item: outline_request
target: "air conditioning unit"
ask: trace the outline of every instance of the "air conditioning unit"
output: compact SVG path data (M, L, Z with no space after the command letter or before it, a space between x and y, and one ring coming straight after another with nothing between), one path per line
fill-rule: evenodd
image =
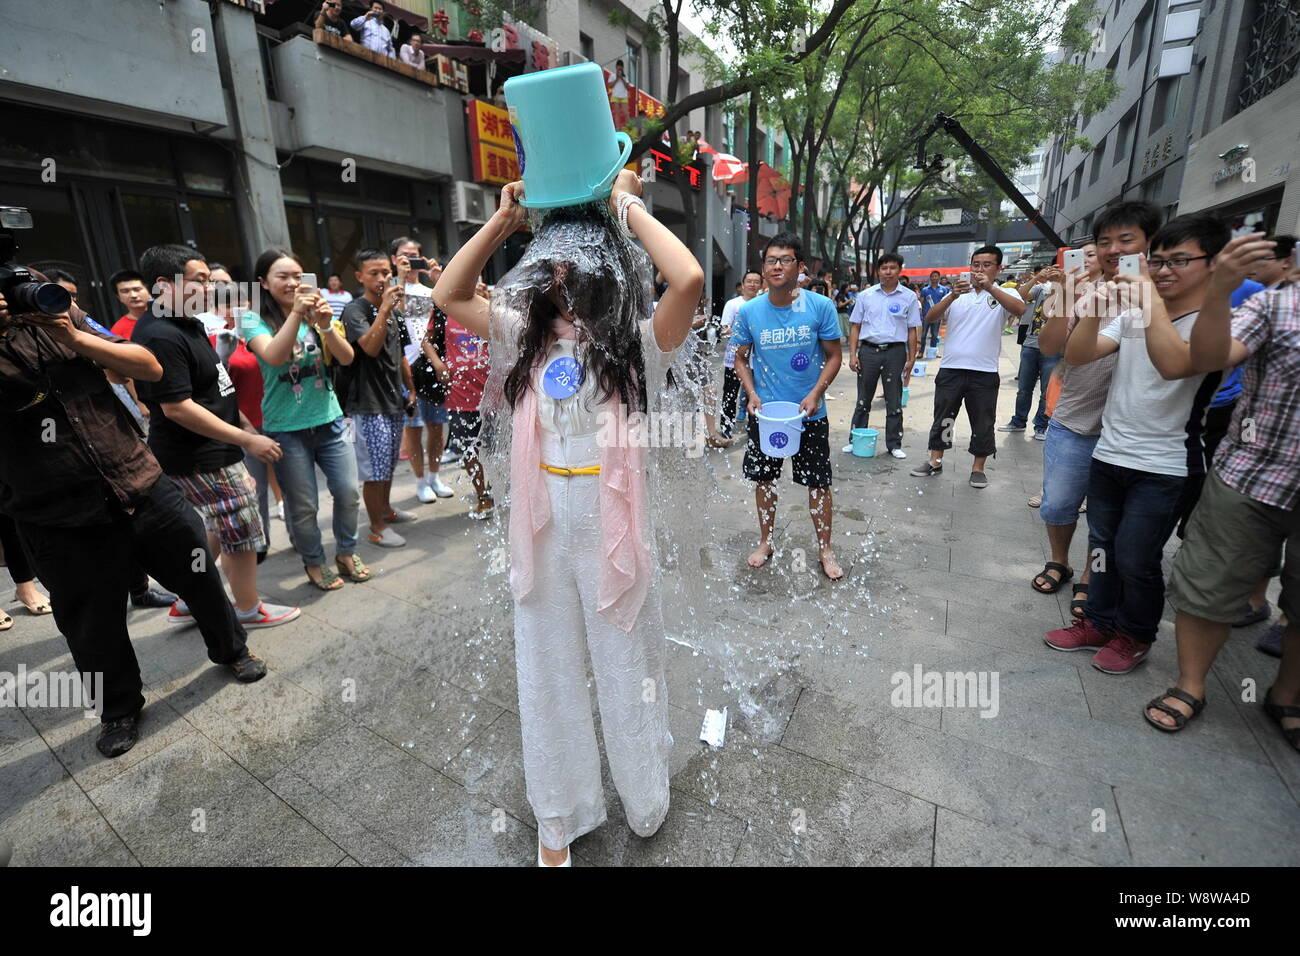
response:
M458 181L453 184L452 201L452 213L454 221L460 223L483 224L489 220L494 211L492 194L481 185L464 181Z

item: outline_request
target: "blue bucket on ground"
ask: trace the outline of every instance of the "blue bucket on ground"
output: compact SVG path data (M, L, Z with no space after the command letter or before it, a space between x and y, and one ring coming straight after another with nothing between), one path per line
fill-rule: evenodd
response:
M855 457L870 458L875 457L878 431L870 428L856 428L851 430L851 437L852 453Z
M759 411L754 414L758 422L761 451L768 456L782 458L794 456L799 450L803 425L803 416L797 403L773 401L763 403Z
M615 131L603 71L594 62L524 74L506 80L504 90L515 139L520 172L526 188L522 206L533 208L554 208L607 199L611 192L614 178L627 161L633 145L629 134Z
M938 345L930 345L925 348L924 354L924 358L928 360L936 358L938 353Z
M925 377L927 364L923 361L914 363L912 375L916 377Z
M901 407L906 407L910 396L910 386L905 386L902 388Z

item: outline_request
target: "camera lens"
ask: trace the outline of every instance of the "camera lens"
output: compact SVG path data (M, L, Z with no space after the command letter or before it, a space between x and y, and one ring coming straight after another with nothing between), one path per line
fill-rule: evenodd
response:
M69 310L71 303L71 295L66 289L54 283L29 281L16 283L5 295L10 313L16 315L31 313L60 314Z

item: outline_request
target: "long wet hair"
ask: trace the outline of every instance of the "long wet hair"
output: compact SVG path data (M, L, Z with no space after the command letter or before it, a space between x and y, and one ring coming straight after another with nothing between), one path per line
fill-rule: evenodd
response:
M594 378L598 403L617 399L631 410L645 411L647 406L644 360L641 352L640 321L649 316L650 300L644 256L620 231L604 202L557 208L547 214L520 262L499 284L494 294L514 297L523 320L518 342L518 358L502 384L504 396L512 409L532 383L532 375L553 341L552 322L560 313L548 293L558 286L559 298L574 321L577 357L586 375Z

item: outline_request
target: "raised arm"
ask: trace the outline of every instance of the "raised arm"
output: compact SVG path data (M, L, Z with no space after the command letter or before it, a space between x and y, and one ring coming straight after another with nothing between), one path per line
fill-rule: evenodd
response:
M75 321L68 312L59 315L23 314L15 319L21 323L42 328L56 341L107 370L128 378L154 382L162 377L162 368L153 354L142 346L127 342L113 342L86 328L79 312ZM0 296L0 316L8 318L5 300Z
M1272 240L1263 240L1261 232L1232 239L1215 259L1215 265L1201 309L1188 343L1190 366L1199 372L1236 366L1249 357L1250 351L1247 346L1231 336L1232 314L1231 295L1260 259L1272 256L1276 245Z
M489 339L489 301L475 294L478 280L492 254L523 225L526 211L518 202L523 195L523 182L513 182L502 188L500 208L446 264L433 290L433 301L444 312L480 338Z
M661 351L670 351L680 346L689 333L704 284L704 272L687 247L665 226L648 213L641 204L633 203L628 208L628 227L645 248L655 266L669 284L659 302L652 321L656 342ZM612 209L624 192L638 197L642 191L641 179L629 170L622 170L616 179L610 201Z

